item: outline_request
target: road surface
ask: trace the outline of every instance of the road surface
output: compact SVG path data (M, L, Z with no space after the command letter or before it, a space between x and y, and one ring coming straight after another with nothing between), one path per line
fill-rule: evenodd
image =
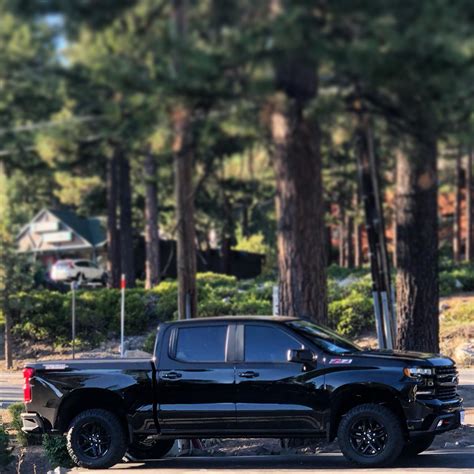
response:
M360 469L352 468L339 453L324 454L313 456L284 456L276 455L272 456L211 458L173 458L141 464L132 463L126 464L119 464L106 472L122 474L128 473L133 474L148 474L156 471L162 474L185 474L192 473L223 474L237 473L244 474L277 473L306 474L310 472L333 473L339 472L343 469L345 473L359 473L364 472L381 473L404 473L408 472L435 473L440 472L446 473L474 472L474 449L455 450L429 451L410 461L405 461L392 468L378 469ZM75 473L103 474L104 471L74 469Z
M21 371L0 371L0 408L7 408L10 404L18 402L22 402L23 398L22 385L22 376Z

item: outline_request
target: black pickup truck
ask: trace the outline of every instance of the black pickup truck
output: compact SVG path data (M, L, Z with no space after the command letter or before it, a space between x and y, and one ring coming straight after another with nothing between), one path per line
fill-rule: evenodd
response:
M336 438L345 457L357 465L370 467L390 465L401 455L414 455L428 448L437 434L460 427L463 417L462 400L457 393L458 376L453 360L437 355L394 351L364 350L330 330L301 319L278 317L223 317L188 320L161 324L158 329L154 354L151 360L114 359L41 362L26 365L24 391L26 412L22 414L24 431L66 434L69 453L78 465L89 468L106 468L118 463L126 455L136 459L155 459L163 456L170 450L175 439L256 437L263 438L324 438L330 441Z

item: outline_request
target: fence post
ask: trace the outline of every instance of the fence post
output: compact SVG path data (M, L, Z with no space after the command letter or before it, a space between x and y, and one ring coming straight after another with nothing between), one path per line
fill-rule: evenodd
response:
M123 358L125 354L124 341L124 337L125 315L125 295L126 281L125 274L122 274L121 277L120 288L121 286L121 339L120 352L121 358Z
M72 359L75 359L75 350L76 328L76 287L77 283L74 281L72 281L70 286L71 290L72 304L71 303L72 321Z

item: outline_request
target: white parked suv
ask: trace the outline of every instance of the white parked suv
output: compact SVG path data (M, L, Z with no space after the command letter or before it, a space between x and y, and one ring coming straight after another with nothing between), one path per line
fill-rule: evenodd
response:
M76 259L67 259L65 260L59 260L51 267L51 279L55 281L71 281L75 280L79 282L94 282L92 281L100 282L105 285L106 284L107 276L105 271L92 261Z

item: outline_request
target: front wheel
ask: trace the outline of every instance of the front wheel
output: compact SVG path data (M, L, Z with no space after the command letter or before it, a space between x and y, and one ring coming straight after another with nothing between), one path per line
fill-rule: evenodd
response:
M344 415L339 425L337 436L340 448L345 457L354 464L363 467L380 467L393 464L400 454L404 444L404 438L400 421L392 411L383 406L375 404L363 404L352 409Z
M138 440L130 445L127 451L127 455L134 460L156 459L160 459L166 455L170 451L174 444L174 440L164 440L144 439L142 440Z
M108 468L120 462L125 454L127 448L124 429L119 419L112 413L106 410L100 409L90 409L82 412L73 419L70 425L67 435L67 449L72 459L78 466L90 469L97 469Z
M435 436L434 434L427 434L423 435L420 435L412 438L407 441L403 448L402 452L402 456L409 457L415 456L426 450L430 447L434 440Z

